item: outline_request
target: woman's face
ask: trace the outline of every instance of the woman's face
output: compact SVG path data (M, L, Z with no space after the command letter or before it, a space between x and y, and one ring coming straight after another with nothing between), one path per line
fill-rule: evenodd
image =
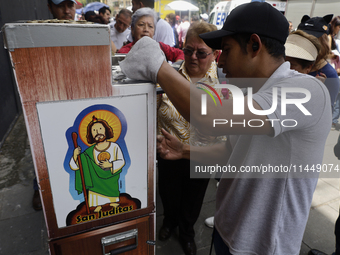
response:
M143 16L137 21L133 29L132 34L134 41L135 42L136 42L144 36L149 36L147 37L153 38L154 32L155 30L154 21L153 17L149 16Z
M338 27L337 25L334 29L333 34L336 35L339 33L340 29L340 24Z
M291 69L304 74L308 74L311 71L312 65L308 67L304 68L301 65L297 60L296 58L288 57L287 55L286 60L287 61L289 61L291 66L290 65L290 69Z
M200 78L204 77L204 76L210 67L212 62L215 60L218 54L218 51L214 51L204 43L202 39L194 37L189 37L185 44L185 49L187 49L193 51L193 53L191 56L185 55L185 66L189 76L192 78ZM203 58L197 58L196 54L197 52L201 53L205 53L210 54Z

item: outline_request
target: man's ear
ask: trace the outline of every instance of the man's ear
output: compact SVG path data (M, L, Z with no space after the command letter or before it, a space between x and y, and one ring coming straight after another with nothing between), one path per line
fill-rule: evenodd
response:
M139 2L139 3L141 7L141 8L146 7L143 3L144 2Z
M260 52L262 47L262 43L260 37L256 34L252 34L250 37L250 39L247 46L247 51L253 54L253 56L255 56Z
M220 52L220 50L216 50L213 52L214 58L215 60L218 56Z

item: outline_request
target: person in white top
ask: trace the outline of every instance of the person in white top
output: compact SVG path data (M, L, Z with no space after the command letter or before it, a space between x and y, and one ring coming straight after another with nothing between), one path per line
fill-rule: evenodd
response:
M155 41L164 43L172 47L176 44L175 43L171 26L165 20L158 18L155 31L153 38ZM144 7L154 8L154 1L152 0L132 0L132 9L133 13L137 10ZM128 39L131 43L133 40L131 33L130 34L128 38Z
M179 40L179 47L182 48L184 44L187 32L190 26L189 20L187 16L186 15L183 19L183 21L179 26L177 29Z
M131 19L132 13L130 10L126 9L122 9L116 16L115 21L110 24L110 31L111 39L114 43L118 51L128 39L128 35L132 32L128 29L131 23Z

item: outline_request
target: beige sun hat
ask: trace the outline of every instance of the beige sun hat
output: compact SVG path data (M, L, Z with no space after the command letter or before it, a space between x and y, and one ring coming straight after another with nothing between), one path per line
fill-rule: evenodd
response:
M285 52L286 56L311 61L315 61L317 57L318 53L317 49L311 41L304 37L300 35L296 34L290 34L287 39L286 43L285 44Z

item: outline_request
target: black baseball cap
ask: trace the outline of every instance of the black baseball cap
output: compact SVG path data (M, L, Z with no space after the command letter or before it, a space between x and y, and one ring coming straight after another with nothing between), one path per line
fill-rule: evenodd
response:
M323 17L315 17L311 18L307 15L304 15L301 20L301 22L298 26L298 29L301 30L318 38L322 36L324 34L329 34L329 22L332 20L333 14L330 14Z
M289 23L282 13L266 2L252 2L250 3L242 4L231 11L226 20L222 29L215 31L202 34L199 35L210 48L217 49L221 49L222 37L235 34L246 33L256 34L274 39L284 44L288 35L289 27Z

